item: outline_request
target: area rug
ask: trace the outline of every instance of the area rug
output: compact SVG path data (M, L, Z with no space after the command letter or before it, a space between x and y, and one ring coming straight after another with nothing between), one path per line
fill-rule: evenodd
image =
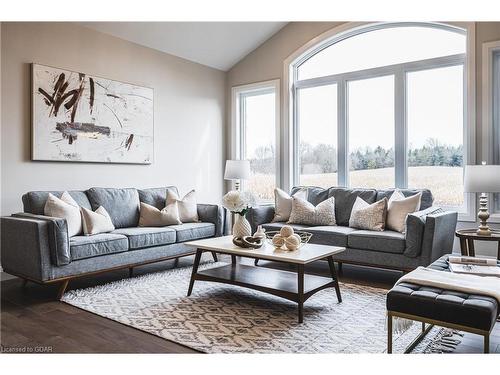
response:
M358 285L340 283L343 303L338 303L334 289L326 289L316 294L306 301L304 308L304 323L297 323L297 307L295 303L252 290L210 282L196 281L192 295L186 297L192 267L184 267L121 280L100 286L67 292L62 299L66 303L121 323L206 353L382 353L386 351L387 335L385 328L386 315L385 302L386 290ZM414 351L419 353L441 351L440 347L446 349L446 338L443 345L443 337L449 334L444 329L434 328ZM415 324L404 333L393 334L393 352L401 352L419 334L420 324ZM200 264L200 269L221 266L225 262Z

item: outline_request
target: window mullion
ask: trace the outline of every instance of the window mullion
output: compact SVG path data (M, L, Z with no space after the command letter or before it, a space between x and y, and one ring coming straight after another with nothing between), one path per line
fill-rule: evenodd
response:
M406 72L400 68L395 74L395 90L394 94L395 98L395 151L394 155L395 159L395 187L402 188L406 188L408 179L407 152L407 132L406 109Z
M338 82L337 88L338 92L337 99L338 132L337 151L337 177L339 186L348 186L348 169L347 165L349 160L348 155L348 147L347 143L348 139L347 118L346 86L347 82L343 79Z

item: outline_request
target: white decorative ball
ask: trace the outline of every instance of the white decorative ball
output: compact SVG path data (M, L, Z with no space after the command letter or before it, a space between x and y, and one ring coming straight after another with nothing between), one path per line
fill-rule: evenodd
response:
M296 237L299 243L299 245L302 241L301 236L295 233L291 236Z
M298 249L299 246L301 241L294 235L290 236L285 239L285 245L288 250L292 251Z
M278 248L282 247L284 245L285 241L285 239L279 234L275 234L272 240L273 245Z
M280 231L280 235L285 238L286 238L294 234L294 230L291 226L287 225L286 225L282 227Z

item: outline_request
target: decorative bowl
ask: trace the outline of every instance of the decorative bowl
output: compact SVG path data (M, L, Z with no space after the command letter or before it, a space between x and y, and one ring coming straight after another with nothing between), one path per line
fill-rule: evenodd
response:
M300 237L301 241L300 245L299 245L298 249L304 245L304 244L308 243L311 238L313 234L309 232L301 231L294 231L294 234L296 234ZM274 247L281 250L288 251L294 251L292 250L288 250L284 245L280 247L276 247L273 243L272 241L273 237L277 234L280 234L280 231L266 231L266 238L269 243Z

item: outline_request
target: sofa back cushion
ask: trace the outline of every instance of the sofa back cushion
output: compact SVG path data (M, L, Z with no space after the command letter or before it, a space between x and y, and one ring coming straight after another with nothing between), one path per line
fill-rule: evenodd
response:
M86 191L93 211L95 211L99 206L103 206L110 216L114 226L117 228L134 227L138 226L140 211L140 204L138 191L134 188L92 188Z
M178 195L178 189L174 186L169 186L167 187L163 187L142 189L138 190L140 202L142 202L155 207L160 210L164 208L166 204L167 189L174 190Z
M38 215L44 215L44 210L45 204L50 193L54 195L60 199L64 191L32 191L27 193L22 196L23 208L24 212L33 214ZM68 192L78 205L86 208L91 210L91 204L85 192L83 191L68 191Z
M422 194L420 208L417 209L417 211L426 209L432 206L434 198L430 190L428 189L399 189L405 197L408 197L419 193L420 191ZM395 189L388 189L386 190L377 190L377 196L376 201L380 200L384 198L390 199L391 196Z
M371 204L376 201L377 193L376 189L357 189L341 188L333 187L329 189L330 195L335 198L336 206L336 213L337 225L349 226L349 220L351 216L351 212L354 204L357 198L359 197L365 201L366 203Z

